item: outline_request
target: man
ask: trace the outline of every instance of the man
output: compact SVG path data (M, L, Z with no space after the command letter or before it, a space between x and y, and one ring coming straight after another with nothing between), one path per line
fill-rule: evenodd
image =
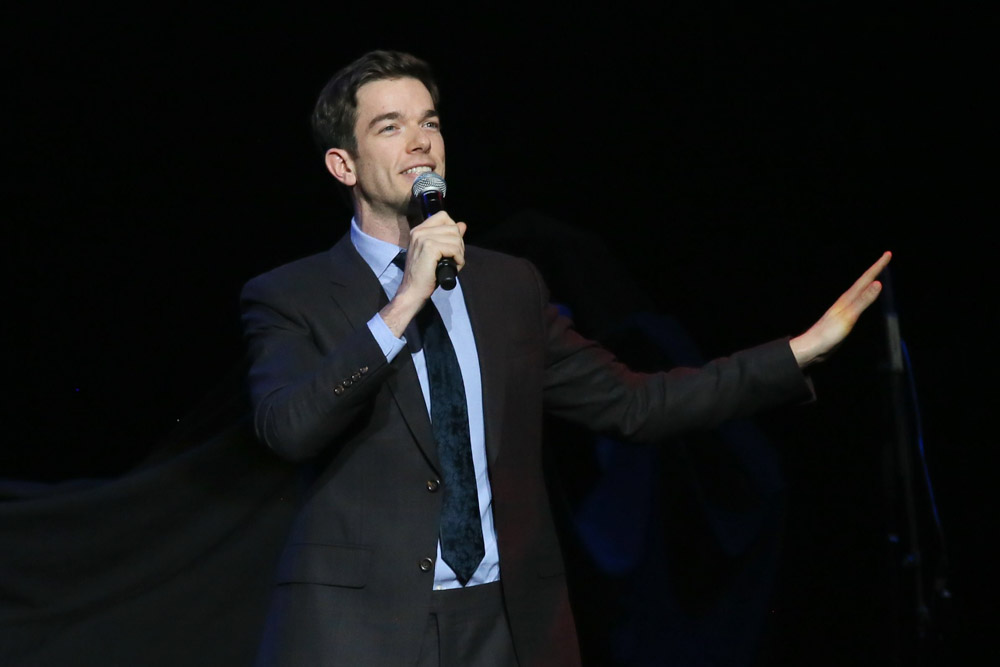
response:
M260 656L261 665L578 665L580 660L557 539L544 485L541 458L541 422L544 409L593 429L638 441L656 441L675 433L811 396L801 369L836 347L881 289L874 279L889 260L886 253L806 334L745 351L699 369L649 375L631 373L601 348L579 336L549 303L543 282L528 262L463 245L464 225L440 211L421 223L411 208L411 185L422 172L445 174L445 150L437 109L437 88L425 63L405 53L370 52L342 70L327 84L317 104L313 124L331 175L348 190L354 209L351 232L327 252L288 264L247 283L242 296L243 320L253 364L249 376L257 435L279 455L305 464L302 505L279 567L277 587ZM449 256L459 271L458 285L451 292L436 287L435 267Z

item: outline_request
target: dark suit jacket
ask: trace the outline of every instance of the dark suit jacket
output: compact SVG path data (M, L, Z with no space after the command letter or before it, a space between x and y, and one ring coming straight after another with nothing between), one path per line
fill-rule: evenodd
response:
M436 551L441 494L435 490L440 468L428 418L411 357L405 351L388 364L365 324L386 301L380 285L346 236L329 251L288 264L248 282L242 294L243 318L252 364L249 376L257 435L281 457L305 463L303 500L277 574L277 585L261 654L262 665L404 665L416 659L429 611ZM460 278L480 356L486 436L503 594L517 653L522 665L577 665L580 661L559 546L543 478L541 446L543 409L602 432L638 441L650 441L809 396L808 387L785 341L778 341L713 362L698 371L683 369L652 375L632 373L601 348L579 336L548 302L548 292L534 268L526 261L471 247Z

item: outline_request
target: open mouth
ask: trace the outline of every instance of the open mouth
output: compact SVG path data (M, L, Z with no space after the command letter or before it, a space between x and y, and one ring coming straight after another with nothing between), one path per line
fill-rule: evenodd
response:
M432 168L430 166L422 165L420 166L416 166L405 170L401 173L404 175L418 175L424 173L432 172Z

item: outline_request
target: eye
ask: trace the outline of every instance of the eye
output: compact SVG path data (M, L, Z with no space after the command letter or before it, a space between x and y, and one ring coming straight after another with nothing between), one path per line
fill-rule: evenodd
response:
M430 129L439 130L441 126L440 121L434 120L429 120L424 122L424 127Z
M393 124L388 124L383 126L379 129L378 133L383 134L393 132L397 129L397 126Z

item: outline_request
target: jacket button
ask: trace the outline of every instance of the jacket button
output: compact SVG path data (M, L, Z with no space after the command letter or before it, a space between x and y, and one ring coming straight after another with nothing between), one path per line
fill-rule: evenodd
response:
M419 563L420 570L424 572L428 572L432 570L434 565L432 558L423 558Z
M359 369L362 374L364 374L368 372L368 366L364 366Z
M353 384L351 379L347 378L349 379L344 379L341 384L345 387L349 387Z
M335 395L339 396L343 394L344 392L344 387L340 385L337 385L334 389L334 391Z
M426 487L429 492L435 492L439 489L440 483L438 480L432 480L434 479L426 481Z
M360 372L356 372L351 376L351 380L355 382L359 381L361 378L361 374Z

